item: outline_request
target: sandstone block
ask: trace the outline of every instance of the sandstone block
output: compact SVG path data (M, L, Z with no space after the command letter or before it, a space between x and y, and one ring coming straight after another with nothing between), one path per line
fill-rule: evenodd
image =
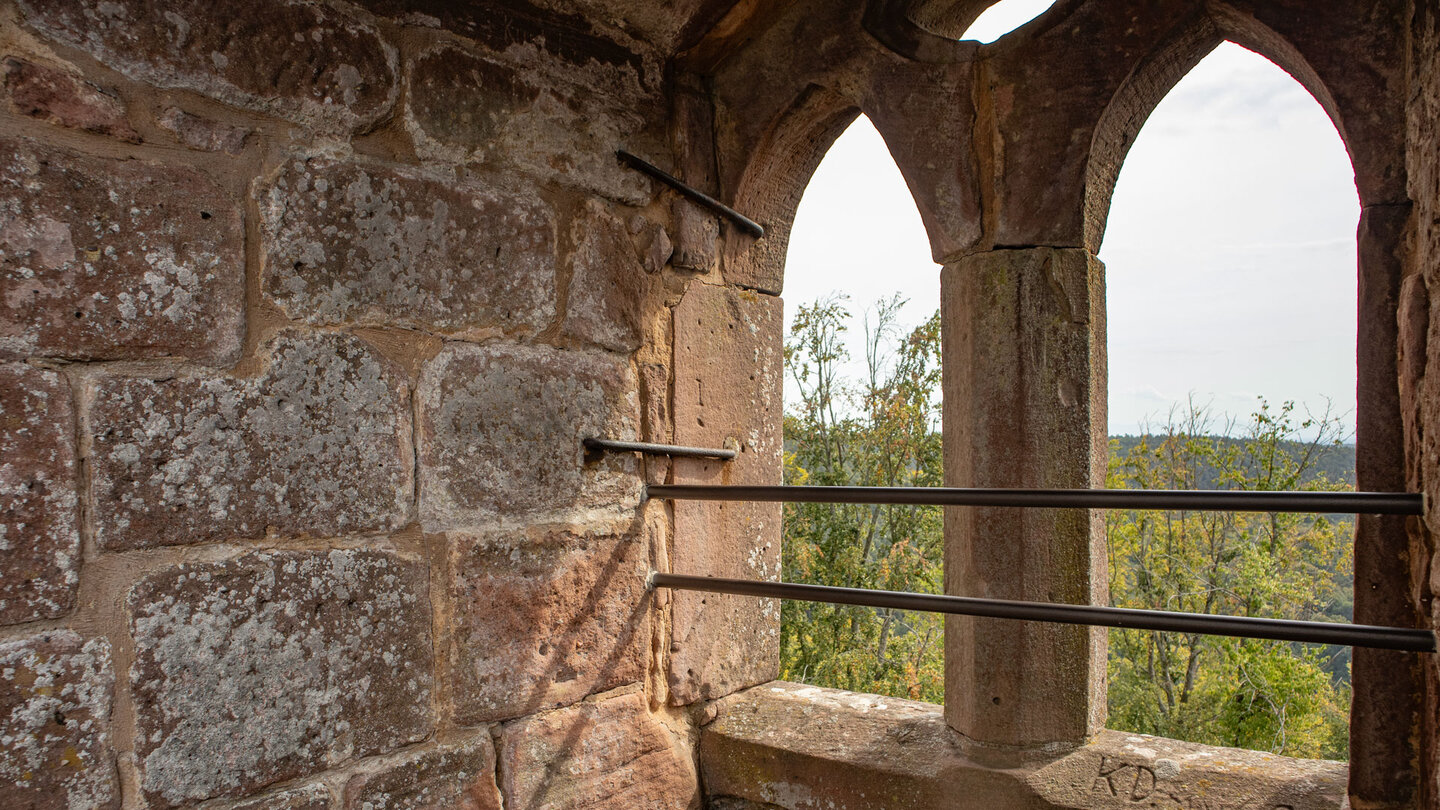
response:
M75 634L64 630L0 643L0 806L38 810L103 809L120 807L120 794L109 728L113 683L109 644L100 639L85 641Z
M408 84L410 97L407 101L409 115L426 138L448 146L470 151L495 147L497 138L518 114L528 112L541 95L541 88L521 74L514 66L450 44L442 44L411 59ZM462 86L471 88L469 92L461 92Z
M353 758L387 752L429 736L433 727L431 619L426 566L384 552L339 551L258 553L223 562L185 565L149 576L134 587L128 601L129 622L136 649L130 676L135 703L137 756L141 771L141 787L153 808L174 807L214 797L248 795L269 784L318 772Z
M555 228L549 208L531 196L522 197L491 186L459 185L406 170L317 159L291 162L260 193L266 256L264 283L267 294L293 317L313 323L397 324L423 330L484 335L498 332L532 334L544 328L554 318Z
M644 441L665 444L670 444L669 399L669 368L667 364L653 363L640 366L640 390L642 406L642 436ZM642 459L646 484L662 484L668 482L671 460L668 456L646 455Z
M190 90L245 109L278 116L323 130L347 130L368 127L388 112L398 94L395 51L365 18L338 5L261 0L231 7L222 14L204 0L176 0L164 3L119 3L102 0L23 0L20 5L26 23L40 34L85 52L129 77L157 87Z
M628 228L632 236L632 241L641 257L642 264L646 272L652 274L659 274L671 260L674 253L674 247L666 229L660 225L652 223L643 216L637 215L631 218Z
M688 199L678 198L672 202L671 210L676 232L672 263L677 270L698 274L708 274L715 269L719 261L718 240L720 236L720 221L713 212ZM760 280L740 270L747 264L741 262L726 276L729 280L744 283ZM756 286L767 287L762 282ZM768 286L778 288L778 284Z
M571 256L572 275L562 330L566 336L619 352L635 351L641 344L651 281L635 252L634 244L624 223L593 202L577 220L572 232L573 249Z
M674 122L671 137L675 158L674 175L700 191L713 195L719 192L716 159L716 130L715 101L708 84L689 71L676 73L672 98ZM684 197L674 196L671 200L671 228L674 235L673 267L677 270L704 275L718 269L720 221L715 212ZM738 281L729 274L737 268L733 265L726 268L728 281ZM783 255L777 266L783 266Z
M1346 807L1346 768L1343 763L1318 760L1303 760L1255 751L1212 747L1138 734L1106 731L1090 744L1038 771L1029 780L1038 796L1059 806L1094 808L1100 810L1140 807L1254 807L1266 810L1330 810Z
M40 119L61 126L114 137L137 144L141 139L127 121L125 105L116 97L66 72L9 56L4 61L5 87L13 109L21 114Z
M1087 251L1033 248L972 254L946 267L942 274L945 476L949 485L963 487L1089 488L1103 486L1106 471L1104 266ZM1038 746L1056 742L1081 743L1104 727L1107 635L1099 628L951 616L946 621L947 717L954 728L974 740L1004 746ZM1079 604L1108 603L1104 518L1098 510L973 508L946 510L946 593L1002 599Z
M304 787L281 791L255 800L242 802L229 808L229 810L328 810L332 807L330 792L322 785L312 785Z
M727 697L715 704L719 717L701 730L700 766L707 797L724 796L765 807L857 810L864 808L987 808L1034 807L1023 782L1011 771L987 769L964 756L958 737L945 724L940 707L915 701L774 681Z
M167 107L156 120L160 126L172 132L180 142L193 149L210 152L223 152L233 155L240 154L251 131L247 128L223 123L188 113L176 107Z
M643 694L634 693L596 702L585 702L572 707L519 720L506 726L501 744L501 788L506 807L515 810L618 808L649 810L699 807L698 782L688 754L679 748L669 731L648 714Z
M707 797L706 810L785 810L780 805L758 802L732 797Z
M478 0L473 3L457 5L446 0L359 0L358 5L379 16L441 29L482 44L496 52L531 52L545 59L586 69L599 84L604 78L617 74L633 77L647 69L643 59L634 50L594 31L596 19L574 11L573 7L541 9L538 5ZM649 67L651 81L657 81L652 63Z
M976 109L969 103L957 104L954 99L971 98L977 92L974 85L977 73L968 59L953 62L944 70L916 70L916 63L891 64L872 77L876 106L868 115L896 159L928 237L932 257L945 257L970 251L982 238L984 217L980 177L984 139L977 137ZM941 39L934 43L948 49L958 43ZM950 53L958 57L966 46Z
M643 404L642 409L643 436L645 441L664 444L670 443L670 397L669 368L663 363L648 363L641 366L640 373L641 392ZM655 457L662 460L666 457Z
M526 44L582 64L589 60L602 64L637 60L637 56L616 40L635 48L644 42L667 54L706 28L710 19L721 11L706 12L703 0L680 0L659 5L640 0L538 0L521 5L480 2L456 6L441 0L362 0L362 4L380 14L393 14L417 7L432 15L431 24L499 47L509 43Z
M478 536L455 534L451 538L452 639L448 657L456 723L469 724L513 718L581 700L587 695L643 680L650 641L649 603L644 583L650 564L645 542L622 526L611 532L580 533L542 528Z
M500 515L531 515L549 511L596 507L610 509L633 507L641 497L637 462L628 454L613 454L593 464L584 464L581 440L589 436L627 438L635 436L638 405L634 376L628 364L610 354L559 350L546 346L456 345L446 348L423 372L419 389L421 517L428 530L478 525Z
M75 432L69 385L57 374L19 364L0 364L0 500L5 506L0 512L0 624L12 624L29 620L60 617L71 608L78 585L80 542L77 526Z
M500 798L495 779L495 752L490 736L483 734L465 743L442 746L408 755L378 771L354 776L345 787L344 810L501 810Z
M701 730L700 766L710 806L725 806L718 798L737 800L736 807L823 808L862 810L873 808L1043 808L1256 808L1260 810L1337 810L1344 805L1345 769L1344 763L1294 759L1265 753L1213 747L1109 730L1064 757L1050 755L1027 765L1014 761L992 768L977 760L983 754L945 724L942 707L913 701L775 681L718 701L718 719Z
M731 463L677 458L673 463L675 483L703 484L779 484L781 479L782 325L779 298L697 283L691 286L674 313L675 354L674 397L675 442L684 445L709 447L738 446L741 454ZM774 600L679 591L675 594L669 680L672 701L678 704L719 697L737 689L775 678L778 662L779 604ZM672 556L675 572L740 578L776 579L780 574L781 505L684 501L675 503L675 540Z
M401 373L362 341L347 336L283 333L270 344L267 368L257 378L179 377L163 380L106 377L96 382L89 421L93 439L91 502L99 545L109 551L262 536L268 529L281 534L327 536L397 529L409 520L412 458L408 388Z
M90 157L44 146L26 139L0 139L0 340L0 354L15 357L41 355L85 359L113 359L182 356L207 364L228 365L237 357L243 330L244 239L239 206L206 177L190 169Z
M604 68L590 61L583 70L542 57L517 65L509 52L505 59L444 43L416 55L408 65L407 120L420 154L433 159L490 164L632 204L645 204L655 192L650 180L620 165L614 156L618 144L659 146L660 116L666 103L629 68Z

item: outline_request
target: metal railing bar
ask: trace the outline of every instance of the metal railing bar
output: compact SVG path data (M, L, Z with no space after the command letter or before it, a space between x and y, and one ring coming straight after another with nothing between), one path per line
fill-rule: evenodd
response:
M763 226L709 195L691 186L660 168L625 150L617 150L617 157L626 165L670 186L691 200L715 211L730 220L757 240L763 238L765 233Z
M777 598L995 618L1188 633L1431 653L1436 652L1435 634L1427 630L1377 626L1187 613L1098 606L1058 604L809 585L792 583L729 579L651 572L649 586L748 596Z
M681 457L713 458L723 460L730 460L736 457L737 451L729 449L705 448L631 441L626 441L591 438L582 439L582 443L586 450L608 452L639 452L645 454Z
M674 485L649 485L646 496L659 499L770 502L847 503L959 506L1173 510L1423 515L1425 503L1422 494L1377 492L1335 492L1180 490L1074 489L1020 489L903 487Z

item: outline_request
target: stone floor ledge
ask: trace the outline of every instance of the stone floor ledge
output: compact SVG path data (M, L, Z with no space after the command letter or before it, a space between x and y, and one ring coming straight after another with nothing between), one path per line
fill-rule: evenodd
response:
M1150 808L1184 810L1319 810L1344 807L1347 766L1339 762L1295 759L1266 753L1207 746L1118 731L1105 731L1088 744L1055 759L1011 768L986 767L964 753L962 738L944 724L942 706L777 681L754 687L718 701L715 721L704 727L699 751L703 782L710 806L741 810L820 810L900 808Z

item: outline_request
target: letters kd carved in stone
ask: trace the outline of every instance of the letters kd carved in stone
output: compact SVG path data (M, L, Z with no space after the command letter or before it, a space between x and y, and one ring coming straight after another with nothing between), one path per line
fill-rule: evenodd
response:
M1199 797L1187 794L1178 788L1168 787L1161 783L1152 767L1102 755L1090 790L1103 796L1118 799L1123 803L1158 810L1297 810L1293 805L1260 803L1253 799L1237 799L1214 796Z

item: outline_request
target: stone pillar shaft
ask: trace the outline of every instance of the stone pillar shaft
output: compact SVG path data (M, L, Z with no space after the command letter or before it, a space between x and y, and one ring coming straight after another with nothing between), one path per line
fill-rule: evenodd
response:
M949 486L1082 488L1103 486L1106 460L1106 380L1103 264L1082 249L1031 248L974 254L946 266L942 276L945 465ZM946 628L946 719L953 728L977 742L1007 748L1079 743L1102 728L1105 716L1106 634L1100 628L948 616ZM1106 604L1108 597L1103 515L1097 511L951 507L945 516L947 594L1081 604Z
M1397 320L1410 205L1367 206L1362 213L1357 235L1359 275L1358 296L1356 444L1356 488L1363 491L1413 491L1405 475L1405 424L1402 417ZM1350 795L1356 806L1395 807L1415 806L1416 780L1414 769L1424 676L1420 656L1355 647L1352 656ZM1407 517L1359 515L1355 529L1354 622L1403 627L1424 626L1414 610ZM1416 374L1406 382L1414 386Z

